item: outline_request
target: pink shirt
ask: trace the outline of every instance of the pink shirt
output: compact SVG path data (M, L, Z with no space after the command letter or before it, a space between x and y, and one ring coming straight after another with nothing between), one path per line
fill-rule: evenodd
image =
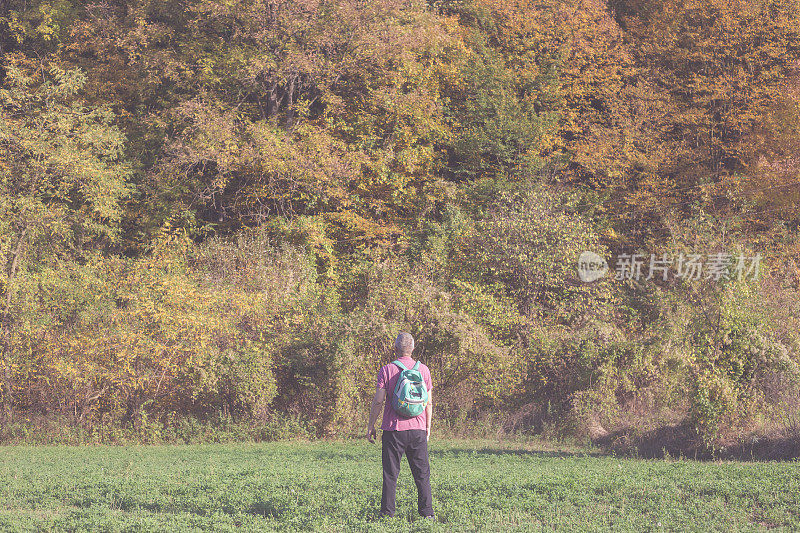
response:
M391 396L394 390L401 369L396 365L391 363L382 367L377 374L377 389L386 389L386 395L384 411L381 429L385 431L398 431L418 429L426 429L425 411L416 417L408 419L399 417L391 405ZM430 372L427 366L421 363L419 368L428 391L432 390L432 385ZM412 358L407 356L397 358L406 368L410 369L414 366L415 362Z

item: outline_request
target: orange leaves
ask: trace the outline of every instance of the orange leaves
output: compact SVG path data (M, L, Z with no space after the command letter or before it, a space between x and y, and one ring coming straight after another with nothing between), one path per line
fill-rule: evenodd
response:
M716 131L707 133L712 137L721 135L720 142L731 143L752 128L770 101L781 95L782 81L791 66L791 55L800 43L800 32L794 23L774 17L774 11L797 3L792 0L777 0L761 2L730 1L677 3L666 2L656 16L635 26L637 38L642 39L642 50L650 61L652 71L668 84L679 107L685 107L687 112L702 112L704 127L717 126Z

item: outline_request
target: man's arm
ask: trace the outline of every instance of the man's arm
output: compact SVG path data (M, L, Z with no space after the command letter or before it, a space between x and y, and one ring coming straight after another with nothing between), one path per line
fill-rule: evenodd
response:
M375 424L383 406L386 393L385 389L381 388L377 388L371 404L370 414L367 431L367 440L372 443L375 442L376 434Z
M425 415L426 425L427 437L428 441L430 437L433 412L432 395L432 391L429 391L428 394L429 395L428 402L425 409Z

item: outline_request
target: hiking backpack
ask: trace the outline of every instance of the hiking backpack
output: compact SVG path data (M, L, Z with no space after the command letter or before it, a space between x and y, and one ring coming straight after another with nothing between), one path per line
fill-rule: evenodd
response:
M396 413L401 416L407 418L413 418L420 415L424 410L427 404L429 396L423 377L419 369L420 363L418 360L411 369L407 369L398 359L392 362L399 367L401 371L398 377L396 385L394 389L392 400L392 406Z

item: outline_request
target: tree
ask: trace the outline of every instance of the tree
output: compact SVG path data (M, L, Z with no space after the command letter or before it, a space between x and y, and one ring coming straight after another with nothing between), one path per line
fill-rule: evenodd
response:
M741 203L731 200L729 192L741 192L746 199L750 190L763 189L765 185L781 185L768 194L783 197L793 189L784 186L796 181L796 175L787 164L786 141L797 137L791 128L798 123L798 104L790 89L800 58L800 4L795 0L761 0L753 2L740 0L676 1L661 2L618 2L619 16L635 46L636 61L663 102L655 127L661 132L658 139L661 153L667 154L658 165L656 179L639 185L652 192L643 199L658 195L657 189L680 188L685 192L668 195L683 203L694 202L718 212L742 207Z
M23 309L15 297L21 277L35 277L42 265L68 261L90 261L95 252L112 243L118 238L123 199L132 191L128 183L130 168L121 156L125 139L114 123L114 114L106 107L85 107L78 94L85 81L85 74L79 70L65 70L55 62L46 62L41 66L18 55L7 57L5 83L0 92L0 252L3 258L2 289L3 303L0 326L0 349L2 357L3 404L6 417L11 415L15 390L15 359L21 352L12 347L14 323Z

